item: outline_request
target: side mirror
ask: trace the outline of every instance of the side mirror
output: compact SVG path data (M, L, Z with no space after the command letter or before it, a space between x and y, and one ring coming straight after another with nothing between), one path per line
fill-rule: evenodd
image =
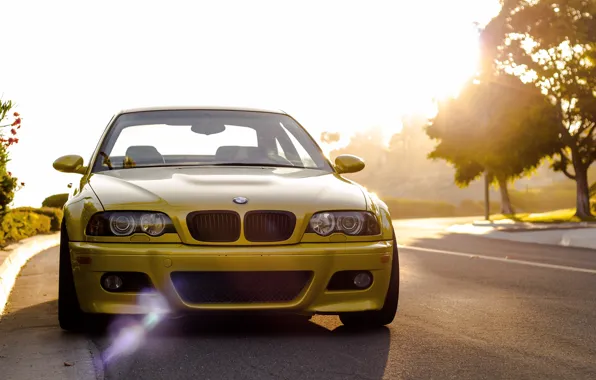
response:
M365 165L364 161L360 158L356 156L347 154L339 155L335 160L335 165L337 170L339 174L352 173L358 172L364 169Z
M59 158L54 161L53 166L55 170L66 173L71 173L84 174L87 168L83 166L84 162L83 157L76 155L67 155Z

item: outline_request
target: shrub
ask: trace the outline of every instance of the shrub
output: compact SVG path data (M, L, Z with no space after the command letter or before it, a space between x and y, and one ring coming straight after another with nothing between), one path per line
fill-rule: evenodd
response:
M65 206L64 205L68 199L69 194L67 193L61 193L63 194L58 194L52 195L44 199L42 203L42 207L48 207L61 209Z
M383 200L387 205L391 214L394 219L422 218L431 217L451 217L456 216L456 206L447 202L422 200L416 200L393 198L384 198Z
M26 212L31 212L49 217L51 221L51 231L60 231L61 227L62 217L63 219L63 213L62 209L49 207L36 208L30 207L22 207L11 210L13 211Z
M51 218L36 212L11 210L11 211L1 215L0 228L0 246L4 247L9 244L29 237L50 232L51 228Z
M17 112L13 112L11 116L9 113L13 108L12 100L4 101L0 100L0 210L5 212L8 206L14 199L15 192L19 190L24 184L23 182L19 183L17 178L13 177L11 173L7 169L7 164L10 160L8 149L11 146L19 142L19 140L16 136L18 132L17 130L21 128L21 115Z

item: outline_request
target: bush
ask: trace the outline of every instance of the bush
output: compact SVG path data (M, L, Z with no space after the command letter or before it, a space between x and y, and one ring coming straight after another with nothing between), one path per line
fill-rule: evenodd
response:
M8 148L14 144L18 143L19 140L16 136L21 126L21 118L19 112L13 112L11 116L9 113L14 107L13 101L2 101L0 98L0 210L5 213L8 206L14 199L15 192L19 190L25 184L21 182L19 187L18 181L7 169L7 164L10 160Z
M528 191L528 192L511 190L510 192L511 202L516 212L547 212L553 210L573 208L576 206L576 192L575 188L566 189L562 188L545 188Z
M48 207L61 209L63 208L65 203L67 202L69 194L67 193L61 193L63 194L58 194L52 195L46 198L42 203L42 207Z
M61 227L62 217L63 219L63 213L62 209L49 207L36 208L30 207L22 207L11 210L13 211L24 212L31 212L49 217L51 221L51 231L60 231Z
M12 210L1 215L0 228L0 246L3 247L11 243L30 237L40 234L49 233L51 230L51 218L36 212Z
M460 217L475 216L480 216L484 215L484 201L475 201L467 199L463 201L457 206L448 202L425 200L417 200L394 198L389 197L383 199L390 211L392 218L397 219L422 218ZM490 202L490 213L495 214L500 212L500 202Z
M422 218L431 217L452 217L457 215L455 205L446 202L438 201L416 200L393 198L384 198L383 200L387 205L391 214L394 219Z

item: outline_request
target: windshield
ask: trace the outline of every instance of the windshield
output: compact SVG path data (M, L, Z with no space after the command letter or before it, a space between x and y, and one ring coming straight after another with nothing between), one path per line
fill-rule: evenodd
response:
M248 111L216 110L167 110L165 111L146 111L122 114L117 118L103 141L94 165L93 172L99 172L109 170L147 167L217 165L272 166L321 169L331 171L331 167L318 146L307 132L292 118L284 114Z

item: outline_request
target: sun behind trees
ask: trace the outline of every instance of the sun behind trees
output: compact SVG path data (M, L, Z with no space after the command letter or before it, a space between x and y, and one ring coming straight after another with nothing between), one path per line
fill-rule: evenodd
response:
M481 67L478 86L470 82L459 99L443 104L433 126L429 128L429 135L441 141L430 157L443 158L456 164L456 181L467 184L485 170L504 180L514 178L534 168L540 159L552 155L557 158L552 165L553 170L561 171L576 182L576 215L581 218L591 218L588 170L596 158L596 18L596 2L585 0L552 1L503 0L501 13L489 23L481 34L482 48ZM505 201L508 194L504 190L503 195ZM505 189L504 183L500 181L501 189ZM466 110L463 115L456 110Z
M536 168L544 157L553 155L559 148L556 108L534 86L522 84L518 78L506 74L487 78L484 82L472 81L468 82L458 97L440 104L438 113L427 130L428 135L439 142L428 158L448 160L455 168L455 182L461 186L467 186L486 171L490 179L498 183L501 194L501 213L506 214L514 214L507 187L509 181L514 180Z

